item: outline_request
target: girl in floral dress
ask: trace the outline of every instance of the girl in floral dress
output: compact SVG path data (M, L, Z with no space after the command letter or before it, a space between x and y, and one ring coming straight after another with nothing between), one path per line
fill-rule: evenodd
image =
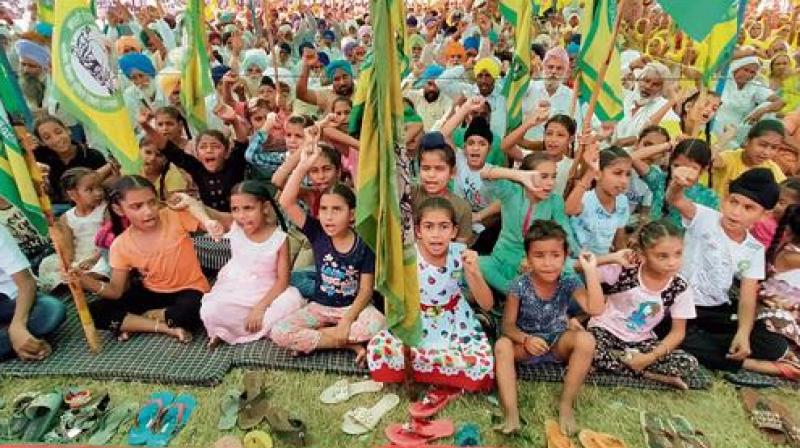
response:
M467 249L464 244L452 242L458 233L453 206L447 199L434 197L423 201L418 210L416 226L422 336L418 346L410 348L414 381L470 391L488 391L494 386L494 362L491 346L467 299L467 289L481 309L488 310L493 307L493 296L478 267L476 252ZM405 377L403 343L387 329L377 334L368 344L368 364L373 379L382 382L402 382Z

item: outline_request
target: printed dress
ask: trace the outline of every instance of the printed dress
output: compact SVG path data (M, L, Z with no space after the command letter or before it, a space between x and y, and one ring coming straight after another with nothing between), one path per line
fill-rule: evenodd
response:
M763 320L768 330L774 333L784 336L789 342L790 350L782 360L800 364L800 269L794 269L783 272L774 273L766 280L761 283L759 294L759 306L756 319ZM800 253L800 248L789 244L788 250ZM770 306L769 302L776 302L785 304L780 307Z
M439 267L428 264L418 252L418 264L422 334L419 346L411 348L413 376L415 382L452 386L470 391L486 391L492 389L494 382L494 361L491 346L462 291L463 271L461 255L466 246L459 243L450 243L445 267ZM372 377L379 382L401 382L405 379L403 343L387 330L379 332L369 343L367 360Z

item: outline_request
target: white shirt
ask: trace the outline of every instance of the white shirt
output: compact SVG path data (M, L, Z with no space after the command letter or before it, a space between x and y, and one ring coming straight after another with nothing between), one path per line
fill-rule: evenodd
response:
M435 102L429 102L425 99L423 89L417 89L415 90L410 90L405 93L405 97L407 98L414 104L415 110L422 119L424 131L429 132L434 129L434 125L450 111L453 105L452 100L447 96L441 93Z
M634 91L626 91L624 101L624 118L617 124L615 132L615 138L620 139L630 137L638 137L641 132L649 123L652 117L663 107L667 104L667 100L662 97L658 97L647 104L637 108L634 101L637 95ZM670 109L664 116L659 123L667 121L680 121L679 117ZM632 113L636 107L636 114Z
M544 100L549 102L550 106L550 117L561 114L570 116L576 121L577 129L581 129L583 119L588 108L588 104L576 104L576 110L574 114L569 114L572 104L573 90L563 84L559 85L555 93L551 96L546 89L544 80L535 80L530 83L522 102L522 110L523 116L527 116L533 112L537 107L540 101ZM544 124L531 128L525 135L525 139L530 140L542 140L544 133ZM598 129L601 123L595 114L592 119L592 128Z
M14 301L17 297L18 293L17 287L12 277L15 274L30 268L30 264L9 232L4 226L0 226L0 294L5 295Z
M459 65L448 69L443 72L436 81L437 85L442 93L454 100L461 96L468 98L481 95L477 85L459 81L459 79L465 79L465 71L464 67ZM491 131L497 136L505 136L507 120L506 99L501 92L502 80L496 78L494 88L491 94L484 98L491 108L490 125Z
M729 79L726 83L721 98L722 104L717 112L714 122L713 132L719 135L723 132L725 125L732 125L737 127L737 137L730 143L730 148L737 148L741 146L751 126L743 122L745 118L763 103L767 101L775 93L757 79L749 82L740 90L733 79Z
M691 221L683 220L686 230L684 241L684 255L681 273L688 281L694 292L695 304L699 306L715 306L730 303L728 292L735 276L741 279L752 279L761 280L765 278L765 248L749 232L743 242L739 243L729 238L720 225L721 213L696 203L696 215Z

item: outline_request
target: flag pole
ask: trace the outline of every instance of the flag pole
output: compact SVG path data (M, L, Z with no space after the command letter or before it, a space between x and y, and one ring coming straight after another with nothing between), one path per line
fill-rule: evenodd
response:
M16 122L12 124L18 140L23 148L25 159L30 171L33 183L41 204L41 208L47 222L49 235L58 258L62 272L69 273L70 265L61 246L63 241L63 234L56 224L55 217L52 210L50 198L44 189L44 178L35 160L33 153L35 146L33 138L23 124ZM67 284L72 295L89 349L94 355L100 352L100 341L87 303L85 294L77 279L67 274Z
M621 12L628 0L620 0L617 6L617 15L616 13L614 28L610 37L608 50L604 61L598 72L598 76L591 95L586 115L583 118L582 134L585 134L589 130L601 89L604 83L607 72L616 44L617 38L621 24L621 20L622 16ZM580 145L579 149L572 164L568 177L569 181L573 180L579 168L584 149L584 145Z

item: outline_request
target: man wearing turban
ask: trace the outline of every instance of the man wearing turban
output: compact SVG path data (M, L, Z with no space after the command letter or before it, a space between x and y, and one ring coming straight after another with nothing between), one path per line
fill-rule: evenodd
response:
M496 86L501 74L501 65L495 57L484 57L476 62L473 68L475 83L473 84L462 81L467 75L465 67L461 65L446 69L440 76L437 84L443 93L455 101L460 97L468 98L479 95L484 97L491 110L490 120L490 128L495 135L505 135L507 122L506 99L502 94L501 89Z
M153 80L156 75L156 70L151 60L147 56L142 53L129 53L119 58L119 63L120 69L126 78L130 80L132 85L128 86L123 93L123 98L133 123L135 124L139 111L142 107L155 108L156 92L156 86Z
M26 101L30 109L35 112L43 107L46 94L48 78L48 74L50 66L50 53L47 48L30 40L21 39L16 42L15 48L19 57L20 73L20 84Z
M424 131L427 132L433 130L435 124L451 110L453 104L451 99L445 95L441 95L441 92L437 83L437 79L444 71L443 67L434 64L429 66L414 80L413 89L406 92L405 95L414 105L415 109L421 117Z

